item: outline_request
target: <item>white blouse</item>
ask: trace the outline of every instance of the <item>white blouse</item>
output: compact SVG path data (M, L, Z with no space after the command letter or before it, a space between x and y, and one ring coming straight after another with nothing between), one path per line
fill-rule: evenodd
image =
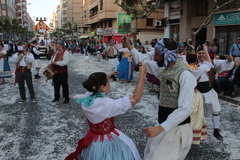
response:
M91 106L84 106L82 103L82 108L85 115L89 121L95 124L101 122L107 118L115 117L116 116L126 113L128 110L132 105L130 101L129 97L125 97L117 99L112 99L108 97L97 97ZM91 92L87 92L84 96L85 97L87 97L92 94Z

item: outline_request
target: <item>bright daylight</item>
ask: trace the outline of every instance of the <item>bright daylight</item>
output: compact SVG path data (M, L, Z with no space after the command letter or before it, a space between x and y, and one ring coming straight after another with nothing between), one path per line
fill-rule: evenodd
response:
M240 160L240 27L240 0L40 0L0 0L0 160L7 160Z

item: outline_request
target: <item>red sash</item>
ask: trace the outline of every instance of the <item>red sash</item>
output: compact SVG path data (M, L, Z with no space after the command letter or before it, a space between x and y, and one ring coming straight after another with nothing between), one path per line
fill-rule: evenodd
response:
M110 133L112 132L116 135L119 136L119 133L115 130L114 117L106 119L105 120L97 124L94 124L89 121L88 122L90 127L90 131L86 134L86 136L78 141L78 145L75 152L73 152L68 156L64 159L67 160L78 160L78 156L82 151L83 149L88 147L93 141L96 142L100 135L100 141L101 143L104 139L104 135L106 134L109 140L113 140L113 139Z

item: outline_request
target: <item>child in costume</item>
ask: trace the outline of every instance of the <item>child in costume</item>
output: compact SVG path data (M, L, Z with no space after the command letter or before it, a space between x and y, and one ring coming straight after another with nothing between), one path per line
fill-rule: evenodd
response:
M110 83L109 78L118 73L115 71L108 75L102 72L96 72L90 75L87 81L84 82L83 85L89 92L85 94L84 98L79 99L78 102L82 103L82 108L84 113L86 117L90 128L80 141L78 141L78 145L76 151L70 154L65 160L72 160L76 159L81 160L122 160L140 160L140 156L136 147L131 139L118 129L116 127L114 121L115 117L122 114L126 113L128 109L139 102L143 93L144 85L144 78L146 73L146 69L145 65L141 64L140 69L139 79L132 97L125 97L117 99L112 99L106 96L109 92L110 88Z

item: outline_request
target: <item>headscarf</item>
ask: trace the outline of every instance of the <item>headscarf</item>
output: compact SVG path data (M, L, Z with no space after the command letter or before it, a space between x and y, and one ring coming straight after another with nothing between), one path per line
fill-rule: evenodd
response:
M166 48L165 49L165 45L163 41L163 37L159 42L156 43L155 48L156 49L160 50L160 53L163 57L164 55L164 67L166 68L169 62L176 62L177 58L177 57L176 53L178 49L172 50L170 50Z

